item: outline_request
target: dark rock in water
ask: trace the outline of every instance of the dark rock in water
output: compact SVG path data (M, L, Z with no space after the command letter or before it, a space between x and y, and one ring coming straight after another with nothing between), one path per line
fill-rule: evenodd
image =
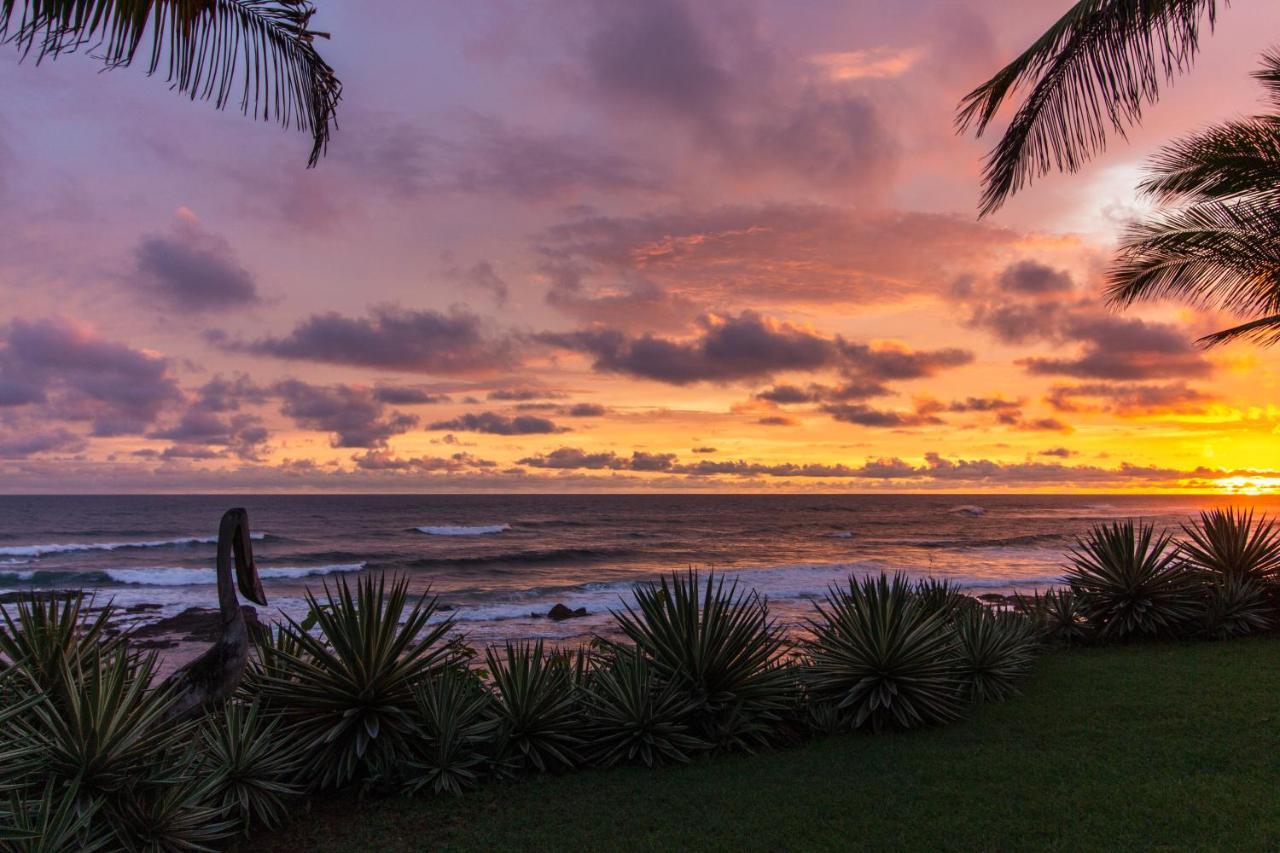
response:
M441 604L436 608L438 612L448 612L453 611L456 609L454 605L448 604Z
M985 602L998 603L1004 603L1007 598L1003 595L995 593L987 593L976 596L978 599Z
M572 618L586 616L587 612L586 608L582 607L575 609L571 609L562 603L556 603L546 615L554 621L561 621Z
M138 628L133 634L134 638L144 639L176 634L183 634L182 639L189 641L213 642L221 637L223 631L219 610L191 607L177 615ZM256 610L248 606L242 606L245 619L251 630L258 623Z
M136 614L160 610L163 605L156 603L139 603L130 606L124 609L124 613L129 614Z

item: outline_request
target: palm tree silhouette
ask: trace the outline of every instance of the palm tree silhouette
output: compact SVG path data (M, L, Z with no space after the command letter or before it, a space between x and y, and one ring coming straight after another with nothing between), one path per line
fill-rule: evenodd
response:
M342 87L332 68L316 52L313 40L329 36L308 28L314 9L309 0L0 0L0 44L15 44L22 57L34 56L36 62L83 50L112 68L131 65L141 52L148 74L164 73L172 88L192 98L210 101L220 110L237 97L243 113L256 119L269 120L310 133L314 139L308 166L314 166L326 149Z
M1131 226L1124 235L1118 257L1109 272L1108 295L1113 304L1122 306L1141 300L1170 297L1251 317L1250 321L1200 339L1207 346L1245 338L1268 346L1280 342L1280 153L1280 114L1249 117L1215 126L1168 145L1152 159L1149 176L1139 185L1142 193L1172 208ZM1264 54L1262 68L1253 75L1263 83L1273 109L1280 109L1280 52Z
M957 118L958 129L982 135L1003 103L1021 89L1030 88L1006 130L985 161L981 215L996 211L1011 195L1054 168L1072 173L1105 147L1109 132L1124 138L1126 128L1140 120L1143 107L1158 99L1160 85L1189 69L1198 51L1201 29L1206 22L1211 31L1216 18L1217 0L1080 0L1022 55L961 100Z

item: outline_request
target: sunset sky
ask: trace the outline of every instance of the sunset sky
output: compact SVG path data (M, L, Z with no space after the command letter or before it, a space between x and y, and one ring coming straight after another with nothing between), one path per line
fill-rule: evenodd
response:
M290 491L1108 491L1264 489L1280 480L1280 353L1242 344L1204 352L1191 342L1228 321L1170 303L1114 314L1097 297L1115 236L1144 204L1133 192L1145 158L1162 143L1202 125L1264 108L1249 73L1280 34L1280 7L1244 0L1224 10L1193 72L1176 83L1138 129L1080 174L1045 178L989 219L976 218L981 160L992 140L955 136L955 103L1035 38L1068 4L1064 1L951 0L894 3L826 0L495 0L467 3L321 1L314 27L334 35L321 49L345 84L337 134L317 169L305 169L309 138L184 99L135 68L105 73L86 55L21 65L12 46L0 53L0 490L7 492Z

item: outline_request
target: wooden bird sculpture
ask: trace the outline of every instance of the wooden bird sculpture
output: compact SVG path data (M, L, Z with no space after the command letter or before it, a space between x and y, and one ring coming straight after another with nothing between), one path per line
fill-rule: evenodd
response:
M176 691L177 697L170 711L170 718L187 717L207 707L219 704L233 695L243 675L250 650L249 630L235 588L237 581L242 595L256 604L265 606L267 602L253 558L248 516L244 508L232 508L222 516L217 543L216 568L221 635L205 653L176 672L165 682L165 686Z

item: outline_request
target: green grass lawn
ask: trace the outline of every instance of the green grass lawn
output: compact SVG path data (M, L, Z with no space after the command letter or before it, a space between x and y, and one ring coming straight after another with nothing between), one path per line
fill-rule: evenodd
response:
M901 734L837 736L789 750L701 761L686 767L589 772L490 787L462 798L377 800L323 799L281 834L255 837L246 848L256 851L591 850L1069 849L1280 849L1280 638L1228 642L1093 649L1046 654L1021 696L1001 705L980 708L970 719L941 729Z

